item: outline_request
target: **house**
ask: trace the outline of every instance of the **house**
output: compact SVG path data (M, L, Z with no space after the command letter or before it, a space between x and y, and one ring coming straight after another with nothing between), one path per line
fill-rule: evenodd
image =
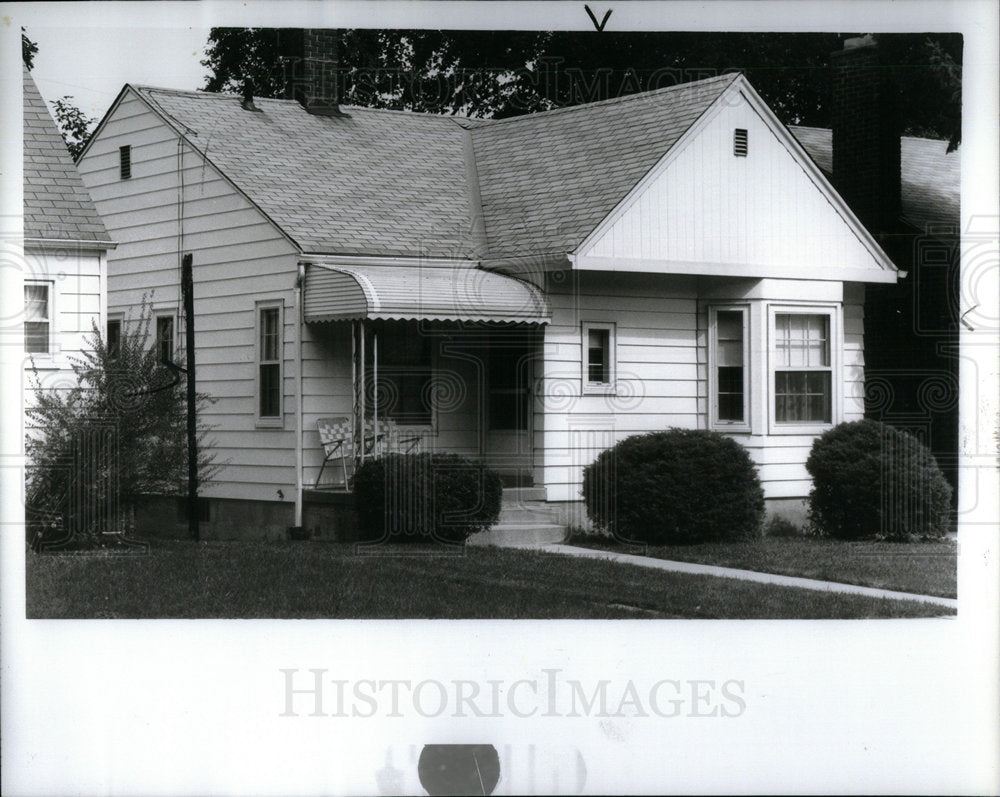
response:
M832 101L832 129L797 127L789 128L897 266L908 274L896 285L871 285L866 293L865 338L880 343L866 352L867 415L912 432L928 445L957 492L958 446L958 395L960 179L960 151L949 152L947 141L900 135L892 74L873 36L845 40L844 49L831 56L837 70Z
M334 81L323 76L336 67L334 42L326 31L309 31L300 99L273 100L125 85L79 160L79 170L118 246L109 262L109 323L117 324L152 290L159 346L178 350L181 255L193 255L198 388L217 398L207 417L224 470L206 495L206 533L213 536L284 535L286 525L316 526L317 508L343 485L347 463L325 461L317 426L322 418L343 419L353 456L378 446L450 451L485 459L513 485L528 486L567 522L581 522L581 470L602 450L630 434L674 426L718 429L741 441L757 464L771 512L798 513L810 488L805 462L814 438L837 422L864 417L864 308L866 285L895 285L901 274L813 160L741 75L731 74L628 97L501 120L486 120L337 106ZM166 502L146 522L172 526L175 518Z
M24 284L24 399L29 406L35 395L29 384L34 366L41 388L69 388L77 383L69 361L87 347L85 339L91 332L93 321L103 328L106 322L107 253L114 247L57 128L28 70L23 68Z

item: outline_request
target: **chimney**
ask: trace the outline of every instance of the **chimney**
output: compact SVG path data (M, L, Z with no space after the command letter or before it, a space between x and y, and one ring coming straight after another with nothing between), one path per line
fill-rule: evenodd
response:
M284 66L284 99L297 99L310 114L325 116L346 116L338 108L338 51L339 29L284 29L279 32L279 50Z
M835 68L832 109L833 184L872 234L876 236L893 232L900 214L900 141L896 95L889 68L884 62L874 37L870 35L847 39L842 50L832 54L832 63Z

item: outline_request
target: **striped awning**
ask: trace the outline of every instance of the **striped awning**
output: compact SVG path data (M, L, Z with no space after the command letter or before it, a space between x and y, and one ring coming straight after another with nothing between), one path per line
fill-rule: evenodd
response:
M542 291L530 283L476 267L438 266L309 265L306 273L304 296L305 322L317 322L358 319L463 321L542 324L550 320L548 305Z

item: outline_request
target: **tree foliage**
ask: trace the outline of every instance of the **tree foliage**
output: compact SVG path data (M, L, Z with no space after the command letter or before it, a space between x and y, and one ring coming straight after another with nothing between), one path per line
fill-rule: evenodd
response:
M34 57L38 51L37 43L29 39L25 32L25 28L22 26L21 31L22 59L29 72L33 67Z
M33 403L26 410L29 429L25 445L29 461L26 489L29 516L60 519L60 536L72 538L76 544L93 544L101 539L101 533L121 531L139 496L146 494L184 495L187 486L186 407L185 379L178 369L158 360L156 347L149 344L151 308L144 298L138 320L124 319L118 343L110 343L95 323L80 358L70 358L77 385L68 389L42 388L37 369L32 373ZM199 420L199 483L208 483L218 472L205 423ZM206 394L198 394L196 408L200 414L211 401Z
M88 141L91 129L98 121L94 118L88 117L77 107L72 102L72 96L66 95L52 102L56 121L68 149L75 161Z
M499 118L621 96L733 71L742 71L784 123L830 127L831 53L841 48L843 36L835 33L545 32L505 31L343 30L339 53L341 100L344 104ZM899 84L902 133L959 140L962 39L959 34L885 34L878 38ZM281 37L291 36L288 30L212 28L203 65L211 71L204 88L211 91L242 91L249 80L256 96L273 97L282 95L284 69L294 67L280 61Z

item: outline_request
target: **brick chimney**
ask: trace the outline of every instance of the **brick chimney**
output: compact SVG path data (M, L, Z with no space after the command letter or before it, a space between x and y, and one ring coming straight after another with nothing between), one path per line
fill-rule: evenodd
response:
M900 140L896 93L888 67L882 59L875 39L870 35L847 39L842 50L832 54L831 59L835 70L832 109L832 134L833 184L873 235L890 233L897 227L900 211Z
M339 29L283 29L279 35L279 49L284 70L284 99L297 99L310 114L325 116L346 116L338 108L338 55Z

